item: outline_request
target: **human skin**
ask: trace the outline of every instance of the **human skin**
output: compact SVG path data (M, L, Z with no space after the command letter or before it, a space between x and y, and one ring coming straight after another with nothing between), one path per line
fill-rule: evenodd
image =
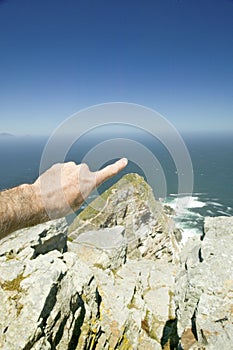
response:
M0 192L0 239L12 232L19 229L32 226L53 219L59 218L69 214L78 209L91 192L105 181L120 172L127 164L127 159L124 158L96 172L92 172L86 164L77 164L73 162L55 164L38 178L33 184L24 184L8 190Z

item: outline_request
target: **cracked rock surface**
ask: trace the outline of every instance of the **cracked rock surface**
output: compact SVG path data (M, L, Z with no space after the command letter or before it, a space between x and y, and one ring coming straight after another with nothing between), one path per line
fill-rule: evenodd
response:
M0 242L0 349L13 350L114 350L144 350L163 349L167 350L232 349L233 331L232 326L233 298L232 253L233 222L232 218L206 218L203 237L190 238L184 247L177 241L177 233L173 221L165 212L161 204L155 200L151 189L139 176L130 174L124 177L78 216L67 233L68 229L65 218L15 232Z
M16 232L10 236L9 240L1 241L0 249L1 253L0 264L0 302L1 306L0 323L0 349L66 349L75 348L82 324L90 322L98 314L97 291L96 284L92 273L89 268L80 261L75 254L66 251L66 233L67 229L66 222L62 219L32 228L32 233L29 229ZM57 237L58 247L55 242L51 246L51 237ZM39 247L43 254L35 254Z
M170 255L170 260L174 261L179 253L179 249L176 237L177 230L175 228L174 221L167 215L160 202L155 199L151 187L144 181L142 177L136 174L127 174L113 186L96 199L74 220L69 229L69 240L74 240L82 233L87 231L113 227L120 225L124 226L125 230L125 237L128 243L127 253L129 257L133 258L160 259L164 257L166 261Z
M187 245L182 251L182 261L181 270L177 278L176 285L175 296L177 308L178 326L178 332L181 339L180 344L181 348L185 350L191 349L195 350L202 349L209 349L214 350L221 349L228 350L232 349L233 339L233 218L222 217L210 218L205 218L204 233L202 240L195 239L189 241Z

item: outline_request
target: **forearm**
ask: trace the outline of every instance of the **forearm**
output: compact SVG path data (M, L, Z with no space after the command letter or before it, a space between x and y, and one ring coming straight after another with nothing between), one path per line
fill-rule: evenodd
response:
M26 227L32 226L49 220L47 213L43 207L41 202L38 198L34 189L33 185L29 185L25 184L11 189L6 191L0 192L0 239L12 232L19 229Z
M77 165L73 162L69 162L64 164L55 164L43 174L31 185L22 185L6 191L0 192L0 239L12 232L19 229L31 226L64 216L78 209L82 203L88 196L95 187L100 185L105 181L119 172L127 165L127 159L122 159L94 173L90 171L86 164Z

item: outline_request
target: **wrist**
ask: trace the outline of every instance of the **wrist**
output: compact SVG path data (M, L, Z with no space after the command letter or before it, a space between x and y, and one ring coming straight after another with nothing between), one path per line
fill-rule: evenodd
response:
M37 196L36 191L33 185L24 184L6 191L1 192L0 195L1 204L0 209L0 239L11 232L12 232L25 227L32 226L45 221L49 219L48 218L43 211L41 204Z
M66 215L70 212L70 208L65 198L64 193L61 188L54 188L51 186L48 190L47 183L45 188L41 182L36 182L30 186L32 187L33 194L37 208L36 209L43 223L45 221L57 219Z
M26 187L24 188L30 195L32 206L32 210L35 214L35 215L38 219L38 223L40 223L49 220L43 200L41 193L40 186L39 186L35 183L34 183L30 185L22 185Z

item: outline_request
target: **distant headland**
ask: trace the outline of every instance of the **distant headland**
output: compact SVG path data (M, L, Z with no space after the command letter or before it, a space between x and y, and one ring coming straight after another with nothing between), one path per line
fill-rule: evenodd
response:
M1 134L0 132L0 137L13 137L14 135L9 133L3 132Z

